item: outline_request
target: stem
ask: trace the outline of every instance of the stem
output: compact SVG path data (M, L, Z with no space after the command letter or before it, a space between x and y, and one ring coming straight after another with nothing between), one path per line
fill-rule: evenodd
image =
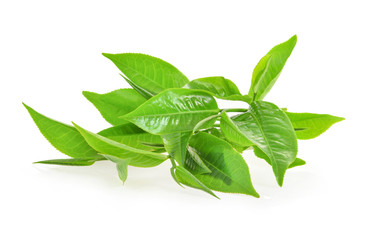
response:
M241 108L231 108L227 109L221 109L221 111L230 112L247 112L248 110L249 109Z

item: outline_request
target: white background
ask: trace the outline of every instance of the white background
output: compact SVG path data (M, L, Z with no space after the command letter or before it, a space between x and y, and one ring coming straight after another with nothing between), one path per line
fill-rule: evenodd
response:
M373 8L368 1L257 1L163 1L14 1L0 2L0 69L1 97L0 234L0 239L276 239L373 239L373 156L373 75L374 59ZM253 68L261 57L275 45L288 39L294 34L298 34L298 43L281 76L266 99L295 112L327 113L345 117L346 121L337 124L316 140L299 142L299 156L307 161L307 165L289 170L286 175L284 187L278 188L269 166L249 153L245 153L254 185L262 197L258 199L249 196L219 193L221 201L195 189L181 189L169 175L170 162L151 169L130 168L128 180L123 186L116 173L114 165L108 162L101 162L89 167L68 167L32 165L34 161L64 157L44 139L21 104L22 100L43 114L66 123L73 121L91 131L97 131L109 126L81 94L82 89L102 93L127 86L114 65L100 53L140 52L160 57L176 66L191 79L208 76L224 76L234 81L244 93L248 91Z

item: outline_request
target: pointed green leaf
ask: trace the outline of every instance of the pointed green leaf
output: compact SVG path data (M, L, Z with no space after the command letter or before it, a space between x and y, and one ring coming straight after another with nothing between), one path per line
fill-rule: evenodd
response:
M75 166L89 166L93 164L97 161L101 161L105 159L93 158L73 158L71 159L58 159L46 160L35 162L33 163L42 164L60 165Z
M192 130L188 132L179 132L162 135L163 143L164 141L164 146L171 158L175 159L178 164L183 165L185 161L187 149L188 141L192 134Z
M206 166L210 169L211 173L194 175L195 177L208 187L213 190L224 192L248 194L257 197L259 197L258 193L254 189L251 181L248 167L241 154L234 150L230 144L225 141L207 133L201 132L191 137L189 144L192 148L194 148Z
M118 175L121 180L124 183L126 181L128 174L128 166L130 162L130 160L128 159L119 158L115 156L110 155L106 155L105 154L101 155L103 156L107 159L115 163L116 163L116 167L118 172Z
M271 164L271 162L268 156L261 150L257 147L255 146L253 147L255 155L259 158L264 159L270 166ZM306 163L305 161L299 158L297 158L289 165L288 169L291 168L298 166L305 165Z
M104 130L98 133L100 135L108 138L131 147L151 151L161 148L159 147L152 146L157 145L163 144L162 138L160 136L151 134L146 132L132 123L127 123L121 125L115 126Z
M87 144L85 140L77 130L73 127L69 125L56 121L41 114L35 111L35 110L23 103L23 104L33 119L40 131L43 135L56 149L65 154L71 157L75 158L79 158L100 157L95 150Z
M240 92L236 85L230 80L223 77L208 77L196 79L186 84L184 88L190 89L194 89L203 90L209 93L218 98L227 100L231 100L244 101L250 103L252 99L247 95L243 96Z
M115 156L116 157L129 160L131 166L142 167L151 167L159 165L167 159L167 156L162 154L156 153L134 148L120 143L100 135L91 132L84 129L73 123L76 128L82 135L90 146L95 149L102 154Z
M176 175L179 181L183 183L184 185L204 191L209 194L219 199L212 191L195 176L186 169L180 166L177 166L175 170L176 170Z
M206 93L197 90L183 89L172 89L164 91L150 99L132 112L122 117L135 124L139 127L150 133L160 135L168 134L178 132L183 132L192 131L198 122L210 116L215 115L219 112L219 110L216 102L212 96Z
M270 159L273 170L279 185L282 186L285 173L291 163L295 160L297 152L297 141L295 133L291 123L286 114L274 104L267 102L258 101L251 104L248 112L236 116L234 123L240 130L246 138L264 152Z
M286 113L290 120L293 126L297 130L296 132L297 138L304 140L311 139L317 137L327 130L334 124L345 119L343 118L334 116L327 114L302 113L297 113L287 112Z
M83 95L99 110L104 119L113 125L118 125L122 124L127 123L127 121L118 117L128 113L134 110L140 105L147 100L133 89L120 89L104 94L100 94L92 92L83 91Z
M276 46L269 51L259 62L255 68L253 72L252 78L251 87L249 91L249 96L253 97L254 100L262 100L273 86L280 74L287 60L291 54L296 44L297 40L297 36L295 35L287 41Z
M123 73L135 84L141 88L155 95L166 89L171 88L179 88L184 86L189 80L176 68L170 64L158 58L143 54L133 53L113 54L103 53L103 55L112 61L119 69Z

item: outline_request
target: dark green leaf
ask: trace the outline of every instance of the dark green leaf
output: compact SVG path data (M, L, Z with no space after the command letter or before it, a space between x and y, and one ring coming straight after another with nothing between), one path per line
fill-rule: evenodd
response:
M127 121L118 117L128 113L134 110L140 105L147 100L133 89L120 89L104 94L100 94L92 92L83 91L83 95L97 108L106 121L107 121L113 125L118 125L122 124L127 123Z
M298 139L302 139L305 140L314 138L320 135L328 129L334 124L345 119L343 118L334 116L326 114L302 113L296 113L286 112L287 115L296 131L296 135Z
M280 74L287 60L291 54L296 44L297 40L296 34L287 41L276 46L269 51L259 62L255 68L253 72L252 78L251 87L249 91L249 96L253 97L254 100L262 100L273 86Z
M267 102L258 101L251 104L248 112L236 116L233 122L248 140L261 149L270 159L273 170L279 185L282 186L285 173L291 163L295 160L297 152L297 141L295 133L291 123L286 114L274 104Z
M119 69L123 73L135 84L153 95L155 95L166 89L171 88L176 88L183 87L187 82L188 84L188 79L176 68L170 64L158 58L143 54L133 53L113 54L103 53L103 55L112 61Z
M219 199L212 191L195 176L186 169L180 166L177 166L175 170L176 170L176 175L179 181L183 183L185 185L194 188L199 189L206 192L215 197Z
M167 156L162 154L146 151L141 149L137 149L115 141L105 137L88 131L75 124L74 125L76 128L82 135L90 146L95 149L102 154L115 156L116 157L129 160L131 166L142 167L151 167L159 165L167 159Z
M159 135L163 135L178 132L183 132L192 131L200 121L210 116L215 115L219 112L219 110L216 102L212 96L201 91L186 89L171 89L165 91L150 99L132 112L122 117L125 119L132 122L141 128L150 133Z
M225 141L207 133L201 132L191 137L189 145L195 149L197 153L207 167L210 169L211 173L207 174L199 174L194 176L208 187L213 190L224 192L239 193L251 195L256 197L260 197L253 187L250 177L248 166L240 154L232 148L230 144Z
M23 103L26 108L36 124L40 131L43 135L56 149L65 154L71 157L76 158L81 158L100 157L95 150L87 144L85 140L77 130L73 127L69 125L56 121L45 116L35 111L35 110Z
M228 100L233 100L244 101L250 103L252 99L248 95L244 96L242 95L236 85L231 81L222 77L208 77L204 78L200 78L192 81L186 84L183 88L194 89L203 90L209 93L218 98Z

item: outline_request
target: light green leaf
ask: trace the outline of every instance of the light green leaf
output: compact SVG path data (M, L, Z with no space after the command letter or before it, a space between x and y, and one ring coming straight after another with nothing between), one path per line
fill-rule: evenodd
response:
M230 80L223 77L208 77L196 79L186 84L184 88L190 89L194 89L203 90L209 93L218 98L227 100L231 100L244 101L250 104L251 98L247 95L243 96L240 92L236 85Z
M273 170L279 185L282 186L285 173L291 163L295 160L297 152L297 141L295 133L291 123L286 114L274 104L267 102L258 101L251 103L251 104L248 112L235 116L233 123L238 127L245 137L264 152L270 159Z
M122 117L135 124L139 127L148 132L153 134L162 135L178 132L183 132L192 131L198 122L210 116L215 115L219 112L219 110L216 102L212 96L204 92L198 90L182 89L172 89L164 91L150 99L132 112Z
M295 35L287 41L276 46L269 51L259 62L255 68L253 72L252 78L251 87L249 91L249 96L253 97L254 100L262 100L273 86L280 74L287 60L291 54L296 44L297 40L297 36Z
M71 159L58 159L46 160L34 162L36 164L46 164L57 165L76 166L89 166L93 164L97 161L101 161L106 159L92 158L73 158Z
M100 94L92 92L83 91L83 95L97 108L106 121L107 121L113 125L118 125L122 124L127 123L127 121L118 117L128 113L134 110L140 105L147 100L133 89L120 89L104 94Z
M165 155L151 152L140 149L137 149L115 141L100 135L91 132L84 129L73 123L76 128L82 135L90 146L102 154L115 156L116 157L129 160L131 166L142 167L151 167L156 166L160 164L165 161L168 157Z
M176 175L179 181L183 183L185 185L194 188L199 189L206 192L215 197L219 199L212 191L195 176L186 169L180 166L177 166L175 170Z
M320 135L328 129L334 124L345 119L343 118L330 115L326 114L304 113L298 113L286 112L287 115L296 131L296 135L298 139L306 140L314 138Z
M176 68L170 64L158 58L143 54L133 53L113 54L103 53L103 55L112 61L119 69L123 73L135 84L141 88L149 92L153 95L157 94L168 88L179 88L184 86L189 80Z
M188 141L192 134L192 130L187 132L178 132L162 135L163 143L164 141L164 146L171 158L175 159L177 163L183 166L185 161L187 149Z
M56 121L41 114L35 111L35 110L23 103L23 104L33 119L40 131L43 135L56 149L65 154L71 157L76 158L81 158L100 157L95 150L87 144L85 140L77 130L73 127L69 125Z
M270 166L271 164L271 162L268 156L261 150L257 147L255 146L253 147L255 155L259 158L264 159ZM306 163L305 161L299 158L297 158L289 165L288 169L291 168L298 166L305 165Z
M121 125L115 126L104 130L98 133L100 135L108 138L131 147L151 151L153 151L161 147L155 147L152 145L159 145L163 143L161 136L151 134L146 132L132 123L127 123Z
M130 162L130 160L128 159L119 158L115 156L107 155L103 154L102 156L103 156L107 159L115 163L118 173L119 178L120 178L123 183L126 181L128 174L128 166Z
M210 169L211 173L194 175L194 176L210 189L223 192L240 193L259 197L258 193L254 189L251 181L248 167L241 155L233 149L231 145L225 141L207 133L201 132L191 137L189 144L195 150L206 166Z

